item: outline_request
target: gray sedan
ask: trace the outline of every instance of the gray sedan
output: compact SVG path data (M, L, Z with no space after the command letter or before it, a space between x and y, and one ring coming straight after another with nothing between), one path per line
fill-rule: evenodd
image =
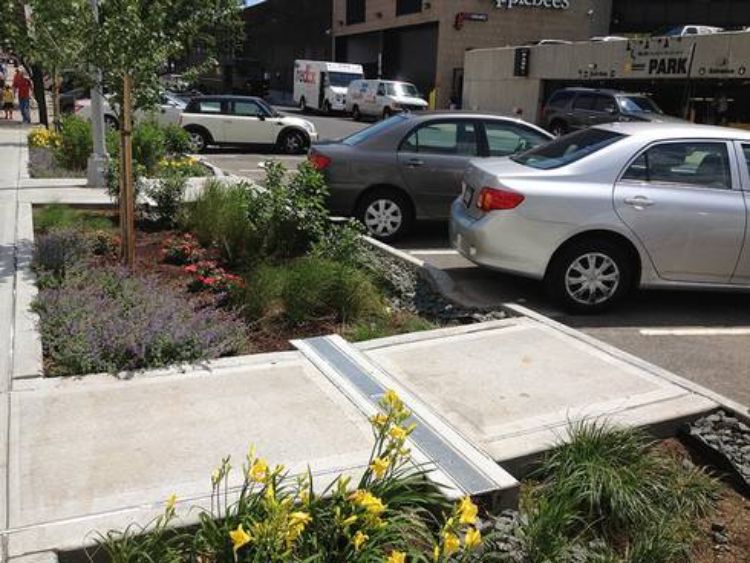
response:
M395 240L407 232L416 219L448 219L452 200L460 193L463 172L472 158L506 156L549 142L551 135L538 127L519 120L486 114L459 112L441 112L435 113L399 114L339 141L313 144L308 159L324 174L331 192L329 206L333 214L356 217L361 220L371 234L386 241Z
M624 297L631 288L750 289L750 228L748 224L748 198L750 194L750 132L726 128L684 124L616 123L580 131L511 158L473 162L466 173L463 194L452 205L451 236L454 246L466 257L480 265L545 281L550 292L572 311L602 310Z

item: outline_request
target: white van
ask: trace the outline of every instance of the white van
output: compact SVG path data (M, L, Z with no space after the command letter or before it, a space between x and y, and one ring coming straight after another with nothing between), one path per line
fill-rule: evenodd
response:
M341 63L321 61L296 60L294 70L294 101L304 112L311 109L330 113L334 111L343 111L346 107L346 100L347 88L352 81L362 79L364 75L362 66L358 64Z
M346 100L346 111L352 115L355 120L359 120L363 116L381 117L386 118L395 113L403 111L420 111L428 108L428 103L421 96L418 90L413 84L405 82L381 80L358 80L350 83Z

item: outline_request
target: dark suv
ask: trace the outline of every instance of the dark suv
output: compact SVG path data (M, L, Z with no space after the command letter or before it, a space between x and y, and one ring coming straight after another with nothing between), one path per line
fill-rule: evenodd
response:
M541 125L557 136L576 130L599 124L617 121L649 121L654 122L683 121L666 115L647 95L612 90L579 88L567 88L556 91L549 99L542 112Z

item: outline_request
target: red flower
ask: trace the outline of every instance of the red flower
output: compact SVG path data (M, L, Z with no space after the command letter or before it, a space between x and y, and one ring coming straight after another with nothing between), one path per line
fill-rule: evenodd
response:
M184 271L187 273L193 274L197 273L198 267L197 269L197 265L193 264L184 267Z
M213 277L206 277L201 279L201 280L204 284L209 286L213 285L218 281L217 278Z

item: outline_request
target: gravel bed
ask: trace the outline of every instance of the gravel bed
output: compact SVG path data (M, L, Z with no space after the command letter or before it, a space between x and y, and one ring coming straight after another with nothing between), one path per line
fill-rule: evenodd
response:
M750 426L739 419L731 413L721 410L698 420L689 426L688 432L691 437L719 454L728 461L750 490Z
M392 307L413 312L431 320L446 324L454 323L469 324L503 319L510 316L506 311L497 309L466 308L453 303L431 287L419 272L416 266L389 254L379 248L371 247L367 258L368 266L387 282L391 289L389 297Z

